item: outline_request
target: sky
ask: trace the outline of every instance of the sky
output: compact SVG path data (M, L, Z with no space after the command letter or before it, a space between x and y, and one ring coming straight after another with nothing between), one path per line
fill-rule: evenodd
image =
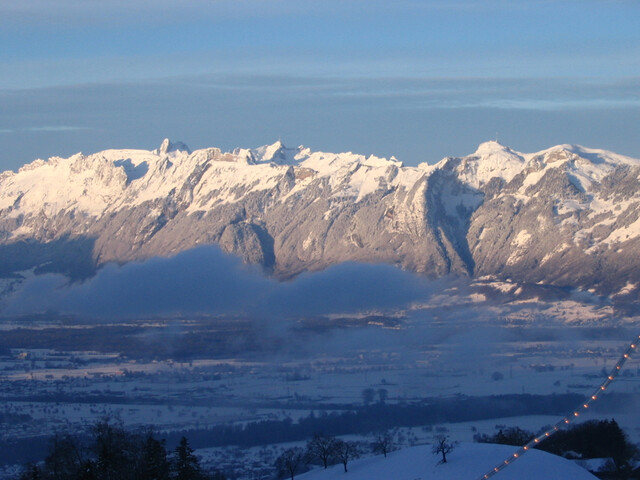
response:
M37 158L95 152L108 148L156 148L165 137L186 143L193 149L215 146L225 150L269 144L280 138L288 146L307 145L314 150L395 156L408 165L437 161L446 156L471 154L480 142L493 139L525 153L568 142L640 157L640 2L629 0L481 0L383 0L99 0L0 0L0 171L17 168Z

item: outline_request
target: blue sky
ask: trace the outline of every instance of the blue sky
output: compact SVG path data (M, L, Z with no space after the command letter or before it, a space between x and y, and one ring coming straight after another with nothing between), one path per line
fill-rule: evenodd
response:
M163 0L24 0L20 2L0 0L0 170L13 169L38 157L96 151L113 147L155 148L164 137L185 141L193 148L216 146L226 149L258 146L282 138L287 145L305 144L315 149L395 156L409 164L472 153L478 143L494 137L520 151L534 151L560 143L576 143L640 156L640 1L590 1L520 0L516 1L244 0L173 1Z

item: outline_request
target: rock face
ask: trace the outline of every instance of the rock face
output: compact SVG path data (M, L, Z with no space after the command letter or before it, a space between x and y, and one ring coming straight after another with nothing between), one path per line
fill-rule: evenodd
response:
M483 143L474 154L461 158L446 158L437 164L406 167L397 161L348 153L336 154L285 148L280 142L256 149L237 149L227 154L214 148L190 152L186 145L165 140L157 150L107 150L96 154L38 160L15 172L0 173L0 274L6 276L25 269L60 272L76 278L90 276L105 262L125 262L169 255L203 244L217 244L225 251L242 256L246 262L259 264L281 279L346 261L385 262L431 276L455 274L509 278L517 281L594 289L598 294L636 296L640 278L640 161L605 151L563 144L535 154L521 154L495 142Z

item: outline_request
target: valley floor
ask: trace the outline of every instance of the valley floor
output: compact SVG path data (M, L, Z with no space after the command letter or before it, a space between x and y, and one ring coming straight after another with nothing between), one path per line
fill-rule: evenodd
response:
M277 327L259 319L215 318L177 318L98 323L66 318L3 319L0 323L0 442L5 446L2 464L12 463L8 459L28 460L16 445L27 441L32 455L42 454L46 446L45 437L56 432L82 432L102 417L111 417L132 428L150 425L170 438L196 429L204 433L194 443L205 464L230 468L243 478L266 465L270 469L283 445L266 445L243 448L218 445L203 432L221 425L240 426L259 421L296 421L310 417L344 413L367 405L413 405L431 399L481 398L493 395L541 395L559 401L569 394L590 395L640 328L638 318L613 319L606 307L583 304L578 322L575 317L576 305L570 302L526 303L487 306L475 298L456 298L402 312L297 319ZM564 411L544 415L520 409L516 412L499 415L504 418L446 419L398 429L402 445L410 446L432 441L434 434L447 433L452 439L470 443L476 433L495 433L496 429L511 425L535 431L555 422ZM640 355L634 356L611 387L612 397L583 418L615 418L634 442L640 443ZM40 439L41 450L33 448L36 437ZM365 432L353 432L366 442Z

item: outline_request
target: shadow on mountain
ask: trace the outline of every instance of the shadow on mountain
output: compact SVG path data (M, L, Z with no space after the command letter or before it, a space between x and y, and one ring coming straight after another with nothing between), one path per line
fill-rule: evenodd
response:
M462 273L470 276L474 276L475 264L467 239L471 218L475 210L481 204L482 192L465 184L447 172L436 171L428 178L427 211L429 222L433 229L437 244L447 264L447 273ZM465 205L459 198L474 198L470 205ZM456 205L454 200L459 201Z
M124 160L118 160L113 163L117 166L122 166L127 176L127 183L145 176L148 171L149 167L147 162L142 162L135 166L129 158Z
M9 244L0 246L0 276L8 277L19 271L34 269L35 274L54 273L62 274L74 280L82 280L94 275L96 271L93 255L95 239L87 237L73 237L65 236L49 242L42 242L31 240L24 240Z
M252 227L256 234L260 242L262 248L263 256L263 266L267 272L271 273L275 264L274 241L273 237L269 233L265 228L259 225L253 224L252 223Z

